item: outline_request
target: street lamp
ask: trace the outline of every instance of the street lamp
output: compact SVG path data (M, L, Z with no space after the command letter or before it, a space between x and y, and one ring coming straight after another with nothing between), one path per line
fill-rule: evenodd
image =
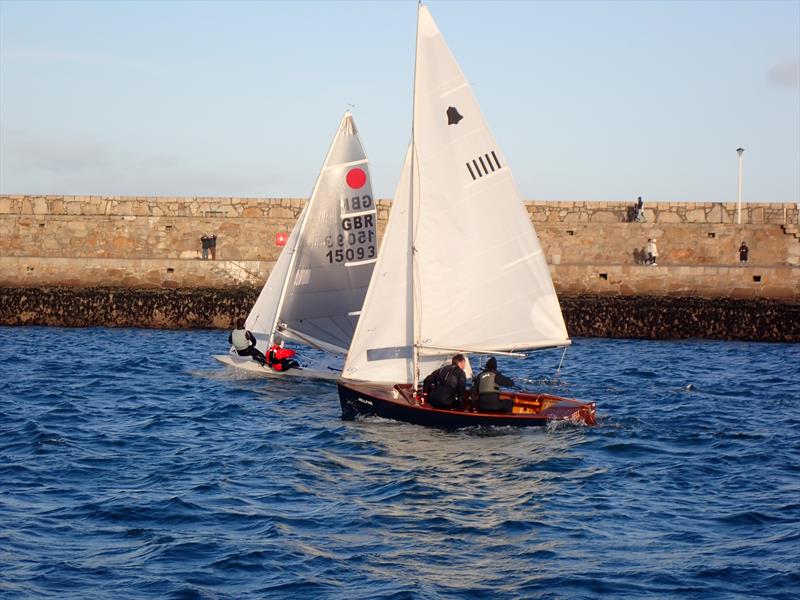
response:
M742 188L742 156L745 149L740 147L736 149L738 156L738 190L737 213L737 224L741 224L741 210Z

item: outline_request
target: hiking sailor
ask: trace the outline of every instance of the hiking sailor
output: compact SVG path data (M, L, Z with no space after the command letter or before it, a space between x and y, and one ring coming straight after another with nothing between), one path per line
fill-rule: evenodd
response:
M236 327L229 335L228 341L231 343L239 356L250 356L255 360L259 362L262 366L266 363L266 359L263 353L256 348L257 341L254 335L250 331L245 329L245 318L238 318L236 322Z

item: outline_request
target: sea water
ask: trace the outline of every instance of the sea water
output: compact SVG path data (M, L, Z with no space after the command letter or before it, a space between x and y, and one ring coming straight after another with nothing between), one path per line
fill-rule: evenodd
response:
M533 429L473 429L449 433L386 420L342 422L335 384L253 379L214 362L210 355L227 351L227 332L118 329L0 328L0 595L4 598L515 598L797 598L800 591L800 345L699 341L574 340L556 379L561 351L543 351L526 360L500 359L500 370L526 385L598 403L598 425L593 428L565 424Z

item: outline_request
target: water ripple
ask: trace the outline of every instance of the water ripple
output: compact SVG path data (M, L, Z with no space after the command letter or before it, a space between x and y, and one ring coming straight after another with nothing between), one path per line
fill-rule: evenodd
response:
M597 428L559 424L539 430L477 428L447 433L380 419L342 422L335 385L254 379L213 364L209 357L225 348L224 332L34 328L0 328L0 489L0 595L10 598L281 598L290 597L406 599L495 598L793 598L800 585L800 507L797 490L800 462L800 418L795 413L800 383L800 347L791 345L687 341L576 340L558 380L552 378L561 353L539 352L523 362L500 362L513 376L571 396L597 401L600 413ZM21 359L16 352L33 335L45 347L60 347L59 360L49 364Z

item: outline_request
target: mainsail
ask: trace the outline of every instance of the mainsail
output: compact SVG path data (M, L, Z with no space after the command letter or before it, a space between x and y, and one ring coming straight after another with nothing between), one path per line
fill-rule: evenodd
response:
M412 139L378 260L343 374L345 378L401 383L415 383L414 362L416 353L420 377L440 362L431 355L457 351L486 352L526 350L570 343L544 254L512 177L508 162L493 138L468 83L426 7L419 6Z
M343 117L319 175L314 189L246 322L247 329L270 336L270 342L275 334L330 351L346 354L352 339L377 256L376 213L367 161L352 115L348 112Z

